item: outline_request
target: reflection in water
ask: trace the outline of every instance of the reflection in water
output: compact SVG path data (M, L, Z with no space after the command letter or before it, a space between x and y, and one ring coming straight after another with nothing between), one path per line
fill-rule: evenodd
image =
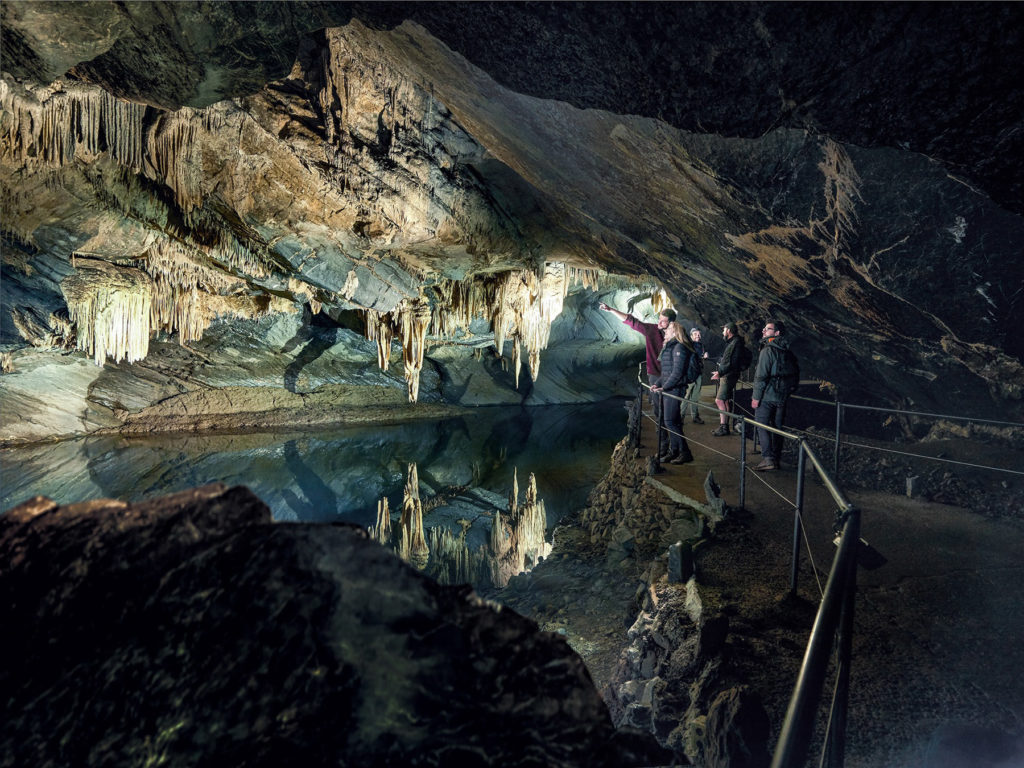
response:
M269 505L276 520L349 521L367 527L375 523L379 499L390 498L392 510L400 508L408 464L417 463L420 489L425 499L450 488L466 488L466 504L504 507L515 466L523 473L535 473L539 496L546 501L549 525L584 503L587 492L606 470L613 445L625 434L625 412L618 401L599 404L521 408L496 407L476 409L470 417L392 425L357 426L312 432L217 435L163 435L137 438L103 437L0 450L2 485L0 508L4 510L33 496L44 495L61 504L103 497L136 501L216 481L249 487ZM483 501L487 494L498 495L498 505Z
M462 489L436 497L437 503L426 521L420 496L417 465L409 464L400 519L396 523L391 518L389 501L386 497L379 501L376 524L368 528L372 539L393 550L404 560L444 584L470 583L477 587L504 587L513 576L531 569L552 550L546 539L546 514L544 501L538 498L535 475L531 473L524 500L520 505L517 471L513 473L512 486L504 516L501 508ZM480 543L481 531L486 543Z

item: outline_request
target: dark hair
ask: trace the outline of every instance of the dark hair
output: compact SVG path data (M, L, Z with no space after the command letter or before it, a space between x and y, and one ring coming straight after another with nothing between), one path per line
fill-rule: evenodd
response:
M671 322L675 322L677 315L674 309L666 308L660 311L660 315L665 317Z
M722 329L729 331L734 335L738 335L738 329L736 323L729 322L724 325Z
M785 325L783 321L770 319L769 318L768 323L773 324L778 334L783 334L785 331Z

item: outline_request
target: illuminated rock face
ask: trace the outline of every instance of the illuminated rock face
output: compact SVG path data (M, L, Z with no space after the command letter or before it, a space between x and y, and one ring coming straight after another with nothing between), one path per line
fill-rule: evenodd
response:
M846 397L969 413L1020 412L1024 265L1019 162L1021 92L1016 84L1021 12L1010 6L972 9L843 8L844 24L788 4L638 8L611 4L584 18L574 8L308 5L228 5L200 20L189 5L98 6L84 18L74 6L9 4L4 7L5 75L0 84L0 163L4 244L2 340L6 345L75 346L98 361L144 361L157 337L199 346L212 325L303 313L350 325L359 316L385 376L393 338L401 345L406 398L419 401L430 349L492 336L518 387L523 362L536 389L567 286L586 291L598 275L625 275L641 285L659 287L688 320L714 332L726 321L741 321L752 339L769 313L784 318L796 337L805 375L834 383ZM970 61L957 65L942 44L952 40ZM660 42L685 30L686 50ZM942 75L943 94L923 85ZM899 46L881 32L901 28Z

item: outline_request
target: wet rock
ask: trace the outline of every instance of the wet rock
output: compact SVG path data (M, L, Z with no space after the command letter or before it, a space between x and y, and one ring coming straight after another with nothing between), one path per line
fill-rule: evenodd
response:
M561 639L514 613L483 602L465 587L443 587L414 571L351 525L272 524L268 508L246 489L213 485L138 504L104 500L59 507L37 499L0 517L0 624L20 631L2 633L0 652L15 663L0 669L0 753L8 765L141 765L157 753L170 764L324 765L461 764L479 754L506 765L627 765L614 734L604 705L579 657Z

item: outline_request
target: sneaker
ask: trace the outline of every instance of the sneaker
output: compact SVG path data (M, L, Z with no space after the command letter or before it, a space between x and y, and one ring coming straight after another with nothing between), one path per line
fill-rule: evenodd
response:
M725 436L729 434L729 429L727 425L722 424L712 432L712 436Z
M735 434L741 434L742 432L740 425L736 424L734 424L732 430Z
M768 459L763 460L757 465L754 468L755 471L773 471L778 469L778 466L776 462Z
M671 459L669 463L676 465L680 465L694 461L693 453L689 453L685 454L681 454Z
M693 424L704 424L705 422L698 416L697 416L692 419Z

